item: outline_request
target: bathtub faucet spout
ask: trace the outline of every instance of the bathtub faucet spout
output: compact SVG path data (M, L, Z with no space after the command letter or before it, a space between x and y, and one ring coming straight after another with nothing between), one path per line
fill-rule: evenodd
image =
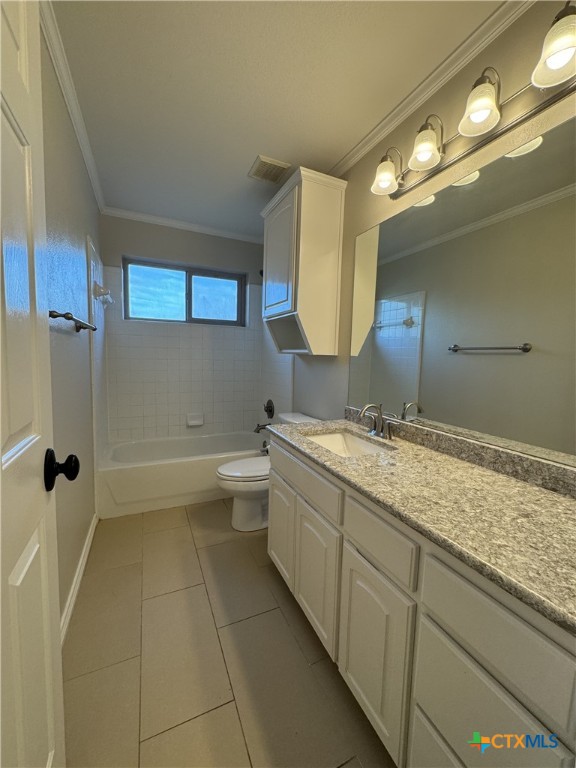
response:
M255 429L254 430L255 433L259 433L263 430L270 426L270 423L266 423L268 424L257 424Z

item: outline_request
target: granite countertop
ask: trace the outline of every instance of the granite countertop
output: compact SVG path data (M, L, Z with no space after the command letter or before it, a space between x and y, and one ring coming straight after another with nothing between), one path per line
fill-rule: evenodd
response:
M385 443L394 449L356 457L341 457L309 440L307 436L344 430L381 444L381 438L369 438L365 428L344 420L294 425L275 425L269 428L273 434L334 476L348 485L558 625L576 635L576 500L400 439Z

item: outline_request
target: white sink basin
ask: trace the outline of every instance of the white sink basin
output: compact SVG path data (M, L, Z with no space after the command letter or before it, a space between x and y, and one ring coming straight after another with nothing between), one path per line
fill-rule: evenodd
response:
M307 436L308 439L342 457L348 457L382 453L382 451L393 450L393 448L385 443L379 445L350 433L346 431Z

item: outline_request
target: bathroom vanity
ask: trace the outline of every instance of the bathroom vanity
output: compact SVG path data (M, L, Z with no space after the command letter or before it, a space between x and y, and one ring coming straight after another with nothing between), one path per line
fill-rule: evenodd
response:
M573 766L576 737L576 500L403 440L384 441L368 437L366 429L347 421L272 427L269 526L269 554L398 767L494 766L509 767ZM334 452L313 438L330 434L340 436ZM341 434L353 436L348 453ZM371 452L361 450L364 441Z

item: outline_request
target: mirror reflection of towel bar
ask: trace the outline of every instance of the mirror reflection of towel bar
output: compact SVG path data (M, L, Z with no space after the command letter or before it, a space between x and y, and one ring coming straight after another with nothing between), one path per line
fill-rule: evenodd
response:
M54 310L49 310L49 317L53 319L61 318L69 321L74 322L75 326L76 332L80 332L82 330L88 330L95 331L97 330L96 326L76 318L73 314L69 312L61 313Z
M465 351L509 351L514 350L526 353L532 349L532 345L529 343L523 343L523 344L515 346L469 347L463 347L456 344L449 347L448 350L452 352Z

